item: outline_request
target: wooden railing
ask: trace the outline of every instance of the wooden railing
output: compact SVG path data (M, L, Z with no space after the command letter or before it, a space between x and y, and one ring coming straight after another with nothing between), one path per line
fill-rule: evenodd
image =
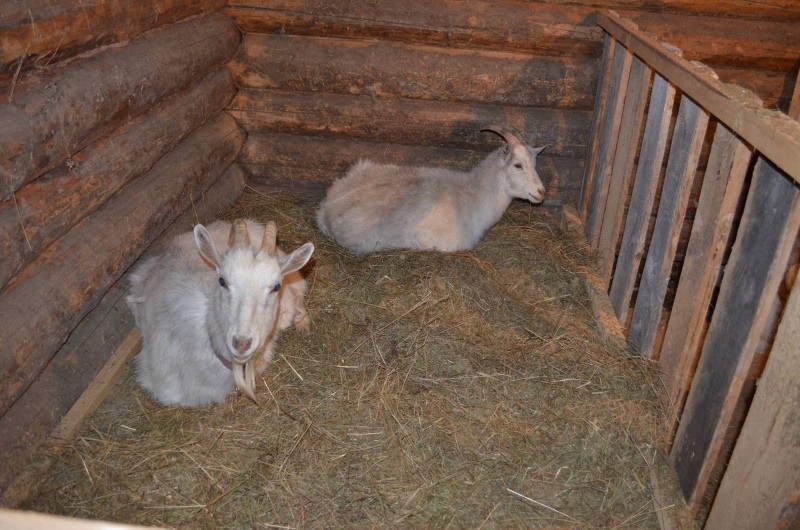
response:
M664 376L663 399L669 413L665 428L671 441L670 458L689 503L710 528L776 528L782 517L797 517L800 506L800 410L800 288L783 298L777 295L797 245L800 222L800 124L779 112L764 109L757 98L740 88L720 82L707 67L684 60L678 51L640 32L633 23L610 13L598 15L598 23L606 32L600 83L579 211L589 241L596 252L603 285L632 349L658 362ZM763 375L758 372L768 356Z

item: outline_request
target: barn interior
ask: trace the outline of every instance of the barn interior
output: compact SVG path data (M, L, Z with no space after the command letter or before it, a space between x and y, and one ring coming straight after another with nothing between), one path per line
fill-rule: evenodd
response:
M265 527L398 526L422 527L691 528L707 523L728 457L711 467L704 486L688 496L668 456L675 421L659 398L663 392L658 363L626 345L625 317L604 314L596 290L598 264L587 206L595 166L602 87L608 86L608 27L597 22L622 17L684 62L704 64L751 109L797 114L800 47L800 6L796 1L470 1L152 0L95 2L14 0L0 5L0 147L0 253L0 426L2 506L70 516L169 527ZM310 239L319 247L308 275L312 336L287 332L259 390L259 406L238 395L212 410L163 409L136 387L130 362L140 344L125 298L126 273L139 258L198 222L243 216L278 222L280 244L289 250ZM416 251L395 251L357 258L315 230L313 214L327 187L358 159L468 170L500 144L497 138L479 131L488 122L514 127L533 146L548 145L537 164L548 193L541 207L517 202L475 251L445 255ZM793 520L800 506L796 474L779 493L770 528ZM680 274L703 179L686 192L686 217L672 268ZM739 402L738 433L761 370ZM663 304L667 315L678 290L673 284ZM798 464L788 464L780 476L791 477ZM726 528L712 517L706 527Z

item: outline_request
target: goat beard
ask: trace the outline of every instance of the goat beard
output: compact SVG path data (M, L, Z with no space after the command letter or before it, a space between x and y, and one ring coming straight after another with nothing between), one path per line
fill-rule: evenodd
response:
M258 401L255 395L255 359L252 358L245 363L239 363L235 361L232 364L232 370L236 386L253 401L258 405Z

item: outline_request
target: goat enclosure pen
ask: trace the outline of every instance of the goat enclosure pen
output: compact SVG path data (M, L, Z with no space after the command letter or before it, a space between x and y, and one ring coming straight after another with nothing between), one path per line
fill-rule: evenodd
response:
M800 525L800 357L800 295L794 285L800 251L800 82L800 3L796 0L407 0L48 0L9 0L0 8L0 506L165 526L456 526L790 528ZM288 334L259 388L260 408L236 396L206 411L161 410L133 385L129 362L141 345L125 298L128 270L138 259L194 224L239 215L276 220L286 243L314 242L320 250L308 270L310 314L320 324L311 339ZM356 260L312 227L313 212L328 185L361 157L391 164L471 168L499 143L479 129L491 123L516 128L530 145L547 145L537 165L547 191L543 206L515 204L474 251L448 254L396 251ZM230 514L249 502L258 513L247 521ZM137 509L127 514L112 502L125 498ZM219 443L233 452L214 456ZM111 504L94 502L102 490Z

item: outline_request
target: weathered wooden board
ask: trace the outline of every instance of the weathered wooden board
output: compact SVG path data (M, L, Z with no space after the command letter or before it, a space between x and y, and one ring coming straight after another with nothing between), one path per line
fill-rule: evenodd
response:
M133 316L123 299L129 288L124 276L112 286L97 305L70 334L69 338L27 390L0 419L0 444L4 449L0 454L0 505L17 506L34 486L39 475L21 478L18 474L36 459L37 448L56 427L73 404L108 359L116 345L126 338L134 325ZM245 173L235 162L206 190L195 190L188 208L159 238L153 247L180 232L189 230L196 222L208 222L216 218L219 213L229 209L245 188ZM55 436L67 435L62 428ZM91 397L96 402L100 397L95 395Z
M395 98L387 99L335 94L254 89L241 89L229 106L229 111L246 130L253 132L282 132L309 135L335 136L366 140L380 139L390 143L489 150L499 146L499 137L490 133L481 133L479 128L492 123L516 128L523 136L523 140L534 146L548 145L546 154L570 157L582 157L586 149L590 111L564 110Z
M401 3L391 0L375 0L368 2L361 0L269 0L231 0L225 12L231 15L243 31L257 33L286 32L301 35L320 35L357 38L377 38L410 42L455 46L532 50L570 55L598 55L602 31L593 24L593 6L561 5L543 2L493 1L481 0L469 2L468 9L462 1L450 0L432 2L425 0L409 0Z
M656 336L662 316L663 305L684 218L709 117L707 113L688 97L682 97L674 129L656 221L638 291L628 336L629 341L642 356L657 358L659 352L655 348Z
M343 176L352 164L361 158L368 158L377 162L408 165L443 167L468 171L484 158L487 153L472 150L416 146L358 141L341 138L332 138L274 133L250 133L238 160L247 170L254 185L275 187L307 193L318 193L323 190L335 179ZM546 156L546 150L537 160L537 169L547 189L544 205L557 206L576 199L580 184L583 160Z
M0 33L3 37L0 41L0 82L4 77L71 57L86 50L131 39L146 31L173 23L187 17L219 9L225 5L225 0L199 0L191 2L180 0L141 0L134 2L126 0L105 0L101 2L77 2L73 0L25 1L11 1L0 4Z
M634 56L621 119L620 130L613 167L611 169L607 203L599 233L597 248L597 257L600 269L599 275L606 293L610 283L620 234L624 220L626 200L630 190L630 183L633 175L650 87L653 71L640 60Z
M617 316L624 328L628 320L628 310L636 281L637 274L643 253L648 226L660 177L675 96L675 88L661 76L656 74L653 82L643 138L632 193L615 272L609 291L609 295Z
M235 89L229 72L223 68L210 74L196 84L176 93L151 109L133 119L96 144L74 154L69 160L17 191L14 197L0 204L0 253L4 256L0 266L0 289L27 263L84 217L97 208L128 181L145 173L167 152L194 130L221 111L234 95Z
M764 373L759 382L756 393L717 494L719 501L713 505L706 527L710 530L733 528L744 530L771 529L796 529L800 521L800 446L800 425L797 405L800 400L800 289L795 288L788 302Z
M718 274L723 258L751 157L750 149L727 128L718 124L705 174L689 241L673 306L681 309L671 314L658 362L664 377L664 393L661 398L667 407L669 420L665 430L670 434L674 432L691 380L692 371L697 363L701 338L706 328L706 318Z
M769 306L781 280L800 224L800 200L797 186L762 158L756 165L750 190L734 245L723 276L719 294L702 350L700 359L671 451L671 459L678 475L679 483L691 506L697 509L702 501L712 471L716 468L722 447L731 426L730 422L753 359L758 341L768 318Z
M596 72L593 57L538 56L530 53L436 47L376 40L361 40L264 34L246 34L239 52L230 65L239 85L251 88L274 88L299 91L316 91L382 97L405 97L417 99L479 102L538 107L590 109L593 103Z
M108 288L167 224L189 205L189 199L196 190L207 188L235 159L244 140L244 133L230 116L222 113L186 139L156 164L150 172L132 182L48 248L35 260L18 274L14 281L0 294L0 324L5 347L0 353L0 414L4 413L30 384L67 338L69 332L97 303Z
M121 47L111 47L98 54L75 61L41 75L31 75L17 86L12 100L0 104L0 144L5 155L0 159L0 201L4 201L21 186L66 160L86 146L105 136L125 121L145 111L175 91L198 80L230 58L237 48L241 36L230 18L220 13L212 13L150 32Z
M627 49L618 43L614 48L614 54L610 59L612 63L611 74L601 127L596 132L599 137L594 174L590 179L592 183L590 204L585 224L586 236L592 248L596 250L599 238L599 234L605 210L610 182L610 176L614 163L623 109L633 57Z

